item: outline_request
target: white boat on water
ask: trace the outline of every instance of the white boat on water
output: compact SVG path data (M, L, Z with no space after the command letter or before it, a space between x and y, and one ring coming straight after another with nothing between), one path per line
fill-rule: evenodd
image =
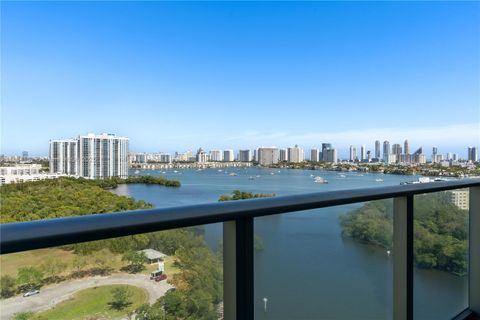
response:
M138 174L141 172L138 170L137 170L133 173Z
M340 174L341 179L342 178L346 178L346 175L342 174Z
M380 178L375 179L376 182L383 182L384 180Z
M419 180L408 182L404 182L400 183L401 185L410 184L415 184L428 183L438 181L447 181L444 179L432 179L428 177L421 177L417 179Z
M172 171L175 173L178 173L178 171L176 170Z
M232 172L232 173L229 174L229 176L237 176L237 174Z
M322 177L318 176L315 176L314 178L314 182L317 183L324 184L328 183L328 181Z

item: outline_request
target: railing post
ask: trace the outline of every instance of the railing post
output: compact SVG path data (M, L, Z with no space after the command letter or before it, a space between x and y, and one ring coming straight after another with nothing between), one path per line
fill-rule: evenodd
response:
M470 187L469 196L469 309L480 315L480 187Z
M394 320L408 320L413 319L413 195L406 195L408 196L394 198L393 237L393 291L393 306Z
M224 319L229 320L236 320L236 225L235 221L227 221L223 223L223 258L224 302Z
M253 303L254 295L254 275L253 256L254 252L253 233L253 218L245 218L232 221L224 222L223 227L223 239L224 287L224 320L234 320L253 319L254 315Z

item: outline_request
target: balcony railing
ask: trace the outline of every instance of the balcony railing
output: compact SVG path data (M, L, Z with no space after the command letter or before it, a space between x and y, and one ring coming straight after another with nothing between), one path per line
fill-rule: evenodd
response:
M455 319L475 319L480 313L480 179L467 179L463 180L422 184L346 190L269 198L178 207L92 215L7 224L0 225L0 249L2 254L117 237L213 223L223 223L224 267L224 319L254 319L254 218L272 215L376 200L393 198L394 205L393 262L393 315L395 320L413 319L413 221L414 195L464 188L469 188L470 197L469 214L469 276L468 308L460 313Z

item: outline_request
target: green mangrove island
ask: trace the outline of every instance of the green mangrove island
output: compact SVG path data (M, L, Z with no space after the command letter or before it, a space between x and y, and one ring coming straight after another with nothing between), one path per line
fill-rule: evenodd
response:
M465 275L468 267L467 253L468 237L468 211L460 209L449 202L447 193L443 192L415 196L414 207L414 261L417 266L423 268L433 268L449 272L458 275ZM392 249L393 225L393 200L381 200L368 202L360 208L343 215L340 219L343 235L367 243L382 246L388 249Z

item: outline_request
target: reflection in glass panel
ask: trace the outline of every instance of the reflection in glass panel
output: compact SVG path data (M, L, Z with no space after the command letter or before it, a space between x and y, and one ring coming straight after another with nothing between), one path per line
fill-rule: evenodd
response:
M199 226L118 238L3 255L0 256L2 281L1 300L2 317L9 318L15 315L32 315L36 319L107 318L119 318L136 313L136 319L165 319L165 317L182 318L187 315L194 319L218 319L223 298L222 257L217 243L215 248L209 247L204 239L205 227Z
M468 189L463 189L415 196L414 203L414 259L415 263L414 280L414 314L416 319L450 319L468 307Z
M391 251L392 231L392 206L393 200L387 200L298 212L259 218L255 219L255 232L261 242L260 249L255 251L255 319L392 319L392 255Z

